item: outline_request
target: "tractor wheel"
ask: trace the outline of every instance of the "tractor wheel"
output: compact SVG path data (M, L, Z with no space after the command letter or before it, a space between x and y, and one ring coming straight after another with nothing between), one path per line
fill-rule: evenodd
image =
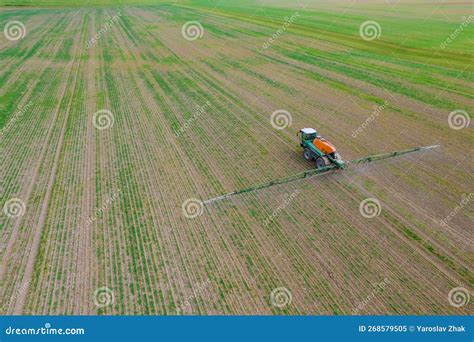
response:
M310 149L309 148L305 148L303 152L303 156L305 160L309 161L313 161L313 157Z
M319 169L323 169L326 165L324 159L320 157L319 156L316 160L316 167Z

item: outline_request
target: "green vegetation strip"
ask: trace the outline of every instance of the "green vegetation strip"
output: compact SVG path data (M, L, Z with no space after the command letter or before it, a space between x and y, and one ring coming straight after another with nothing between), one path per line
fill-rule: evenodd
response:
M314 175L326 172L337 168L336 165L330 165L323 168L317 169L312 169L285 177L247 188L238 190L216 197L204 201L203 204L207 204L225 199L235 195L251 192L276 185L287 183ZM433 145L431 146L417 147L405 150L386 153L383 154L371 155L348 161L346 165L366 163L377 161L407 154L415 152L428 150L431 149L436 148L440 145Z

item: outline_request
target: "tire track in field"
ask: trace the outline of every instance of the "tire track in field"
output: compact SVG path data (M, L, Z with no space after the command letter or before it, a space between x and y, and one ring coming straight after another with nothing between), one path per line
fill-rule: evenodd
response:
M93 243L93 224L85 225L79 224L81 228L79 228L77 233L78 241L76 251L77 256L75 285L76 293L73 298L74 305L71 312L78 314L91 314L93 306L90 300L93 287L92 283L95 272L94 265L98 264L94 262ZM84 106L86 115L85 133L84 169L83 173L84 191L82 198L80 220L85 217L91 217L96 213L93 205L95 196L95 162L94 157L97 152L95 146L94 136L95 130L92 113L96 111L97 102L94 96L90 96L85 102ZM96 82L94 77L97 69L97 54L95 49L91 49L88 55L89 62L85 71L85 84L86 94L96 94L98 91ZM91 15L90 32L97 32L96 21L96 17Z
M179 113L179 109L176 109L176 108L172 111L176 114L177 113ZM187 278L190 279L191 279L188 274ZM166 96L165 95L166 94L162 94L162 96L165 96L166 99ZM146 91L144 90L141 91L146 93ZM170 141L175 141L172 139L170 139ZM179 148L178 150L180 150Z
M131 268L127 259L122 257L123 253L120 245L114 246L115 241L125 242L129 241L124 234L123 223L115 208L116 204L111 206L108 210L104 211L101 219L97 218L91 225L92 245L92 256L96 262L93 272L93 280L91 290L105 287L112 290L116 299L121 298L113 305L101 308L89 304L90 313L99 314L116 314L120 312L115 308L122 306L127 313L134 313L123 293L123 283L134 284L135 280L129 271ZM101 132L96 129L93 134L92 147L95 152L91 160L95 165L94 169L96 182L91 186L95 194L91 198L92 213L95 215L97 209L103 206L108 194L121 192L121 199L124 195L125 189L119 182L119 178L113 166L118 158L119 150L114 140L113 133L109 129L115 130L121 128L116 115L116 122L113 127ZM112 38L108 34L94 47L96 55L97 67L94 72L99 73L93 77L97 83L96 88L99 93L104 93L103 101L97 100L97 104L110 110L115 114L121 113L117 104L117 99L113 92L114 88L110 87L108 79L111 75L106 67L110 49L108 40ZM86 293L90 299L94 293ZM127 244L123 243L124 249L127 250ZM96 17L100 23L100 14Z
M50 141L52 133L57 119L61 101L59 101L58 105L51 120L51 124L46 137L42 145L41 151L34 170L31 174L31 180L26 190L25 199L25 203L28 204L34 187L37 181L39 174L40 168L45 158L45 154L48 149L48 144ZM0 268L0 279L3 279L4 274L6 269L6 265L10 259L12 250L15 243L17 239L19 232L19 228L22 222L24 215L16 219L13 229L12 233L5 251ZM67 88L67 84L64 84L61 94L60 98L63 98ZM70 62L70 69L72 69L73 62ZM67 80L69 77L69 73L66 78ZM43 70L46 70L46 65ZM52 63L50 62L48 66Z
M68 103L66 107L66 112L58 143L53 161L53 166L50 175L38 222L34 229L34 235L24 274L22 284L28 284L26 289L20 293L16 299L13 314L17 315L21 314L25 303L32 277L41 239L41 235L44 227L47 215L49 202L54 184L56 176L59 157L61 152L68 120L74 93L77 83L77 78L80 68L81 63L78 61L73 80L73 89ZM68 82L66 81L62 95L55 113L55 119L58 115L66 92ZM67 80L71 74L76 58L74 58L70 63L72 68L69 70ZM78 43L74 55L75 57L80 45Z
M140 142L137 146L138 155L147 156L150 152L141 144L142 138L140 137L144 137L146 141L154 141L156 140L155 136L150 135L147 124L141 124L142 121L148 123L148 119L144 116L142 120L135 120L130 121L130 129L134 132L133 136ZM155 180L160 178L158 173L156 175L154 165L146 165L149 166L143 170L148 175L146 176L141 171L137 176L137 182L147 184L146 189L152 189L154 197L158 194L153 190L161 188L156 185L151 186L149 185L155 183ZM146 201L148 207L152 207L151 218L153 222L153 226L159 226L161 215L156 216L157 208L153 203L155 201ZM123 35L122 30L114 28L116 35L122 38L120 46L127 46L127 48L131 50L130 44L124 44L130 41ZM130 103L125 104L121 107L127 108L127 112L133 111L138 102L135 101L135 98L132 98L132 102L135 106L131 106ZM162 154L162 150L158 148L155 144L150 144L155 151L154 153L151 153L150 157L156 156ZM152 265L154 272L149 272L153 279L157 273L156 268L158 263L155 260ZM126 81L120 79L119 85L123 85L122 88L127 89ZM137 98L139 98L143 101L141 94L149 92L145 89L138 93ZM156 230L151 236L157 235L155 236L161 243L165 236L159 238ZM148 247L150 242L150 240L141 240L141 244ZM155 299L153 292L152 293L153 301L150 303L154 306L159 303ZM167 312L166 310L168 306L163 301L163 312ZM140 157L139 159L144 161L147 164L148 157ZM149 269L148 263L145 258L145 263L141 263ZM164 264L166 260L160 258L162 263ZM137 54L135 56L140 55L137 51L133 51ZM161 286L160 289L164 290L165 286ZM153 256L156 254L151 251L151 255ZM159 193L161 198L162 193L161 190ZM168 279L172 278L167 274ZM137 133L141 133L138 138ZM152 106L156 106L154 102ZM158 254L162 257L162 253ZM155 313L158 309L154 309ZM154 123L156 121L149 121ZM145 198L149 198L146 195ZM140 241L142 238L140 235ZM146 250L148 253L148 248Z
M26 261L28 257L28 253L22 253L20 263L22 266ZM38 217L36 212L40 210L34 210L34 217L27 221L29 225L33 226L32 222ZM47 143L49 142L46 153L51 153L50 149L51 141L55 137L51 137ZM49 164L48 158L45 157L45 161L44 159L41 166L46 169L47 160ZM24 245L29 248L29 242L31 239L28 235L28 239L25 239L26 243ZM41 171L39 177L36 181L36 183L40 182L40 184L45 184L41 180ZM71 27L76 26L76 21L74 20L69 22ZM60 86L58 93L58 98L61 99L61 92L64 94ZM21 278L21 272L18 272L18 276L19 280L15 282L20 283ZM62 74L64 73L61 68L60 71L56 71L57 74ZM36 189L36 193L41 193L42 187L41 185L41 189ZM51 123L51 127L54 127L57 120ZM52 113L56 113L57 109L56 111L53 107L51 110ZM33 199L35 199L35 191L32 192ZM29 232L34 230L30 229L28 232L29 235L34 235ZM47 173L43 172L45 178L47 175ZM69 76L68 72L66 79L67 80ZM60 45L62 41L60 39L59 43ZM66 83L63 87L67 87ZM55 127L54 129L56 132L57 130ZM37 194L36 197L40 197ZM11 279L10 282L14 282ZM56 136L57 131L54 135ZM16 248L20 248L20 246ZM68 69L64 70L67 71ZM72 64L71 67L72 69ZM22 283L25 284L27 283ZM13 304L15 303L10 303Z
M46 259L46 264L51 265L48 275L54 278L54 282L45 282L51 290L49 298L52 305L46 314L70 314L74 312L74 297L83 285L76 286L76 279L79 275L78 269L81 258L86 254L86 245L77 235L87 227L81 224L79 213L76 205L80 202L83 191L78 182L82 175L85 144L75 147L75 141L85 141L83 135L87 125L87 117L90 113L85 111L84 104L86 99L83 74L85 69L81 67L71 106L78 113L70 116L67 130L56 177L56 183L61 185L70 195L64 200L57 196L58 187L54 187L49 206L55 210L49 210L40 248L43 248L45 240L54 247L60 247L54 249L50 255L43 259L37 259L36 264L41 266ZM84 33L78 37L76 44L80 44ZM81 14L77 18L79 29ZM78 256L75 251L80 248L81 252ZM65 205L64 211L57 209ZM48 299L44 298L43 303L48 303ZM59 231L59 238L54 238ZM83 58L84 53L77 57ZM52 215L55 220L60 222L53 222ZM86 21L84 28L88 26ZM39 307L48 306L43 304ZM48 235L48 239L43 238Z
M187 273L186 277L178 277L175 280L176 276L171 277L177 272L175 271L183 267L177 264L173 267L166 267L165 271L169 280L174 279L174 282L168 282L169 286L166 287L162 286L159 288L163 290L168 289L171 293L171 299L174 303L175 291L173 291L175 282L178 281L186 279L192 279ZM151 216L154 226L162 221L163 221L163 215L168 218L169 222L174 222L175 220L173 216L169 214L169 210L165 210L165 214L155 215L159 211L156 209L164 206L160 205L156 206L155 201L150 201L149 205L154 208ZM163 252L159 253L161 262L164 263L163 254L167 254L166 251L170 244L174 244L171 240L170 232L166 229L161 229L157 237L158 241L166 247ZM144 87L143 83L140 83L142 90L138 93L138 97L141 101L147 100L148 104L145 108L153 108L153 112L160 112L160 111L156 104L156 101L150 101L150 98L153 98L146 87ZM151 188L153 192L161 188L159 184L154 180L161 179L160 174L155 174L155 168L151 165L149 165L150 169L149 169L154 175L147 176L153 185L152 184ZM142 127L154 127L159 130L159 126L155 127L157 122L152 118L148 118L149 114L147 112L146 119L144 116L145 122L149 124ZM162 149L155 144L149 144L156 151L149 156L151 157L164 154L163 153ZM157 140L154 134L150 135L149 129L145 129L143 133L148 132L146 140L151 141ZM167 191L158 191L159 195L162 200L157 203L166 203L166 198L162 196ZM169 136L167 140L160 136L160 141L165 140L172 143L175 142L170 131ZM163 303L163 312L167 312L168 305L165 303ZM188 268L184 262L183 263L186 273L189 272ZM121 35L124 42L130 41L122 35ZM141 55L138 51L132 50L135 52L136 56ZM177 244L179 240L175 238L173 242ZM122 33L122 30L116 30L119 35ZM126 44L128 48L132 51L130 44ZM170 255L168 260L174 260L174 258ZM151 152L142 151L145 155ZM169 159L171 156L165 156L164 159ZM180 258L182 259L183 255L179 251ZM146 162L149 158L142 158ZM179 151L181 150L176 147L174 148ZM176 186L180 187L180 184L176 184ZM185 247L186 246L182 246L184 251ZM142 94L147 96L139 96ZM161 96L165 96L162 93ZM186 167L186 164L182 166ZM141 143L139 146L142 147ZM173 188L171 186L170 190ZM121 44L122 46L125 44ZM168 272L172 272L171 274ZM171 110L170 108L167 109ZM141 120L137 121L140 122Z
M20 100L15 104L14 108L24 108L27 99L31 101L31 94L36 91L36 87L40 85L43 78L48 69L51 65L61 46L61 41L47 40L40 40L44 48L36 52L39 54L45 54L48 58L47 62L41 64L41 69L35 69L37 74L32 80L27 79L28 84L27 89L21 96L15 96ZM18 145L26 144L25 137L25 133L31 134L32 126L38 125L38 121L29 120L33 123L29 127L26 122L21 126L16 125L16 130L10 129L0 135L2 143L8 140L7 146L4 150L4 155L12 155L14 151L18 149ZM12 87L15 92L19 91L18 87L15 88L13 83L25 83L24 77L24 73L28 73L32 67L27 59L25 58L16 61L19 65L12 77L10 73L2 76L0 79L9 79L1 86L8 89L7 94L12 92ZM24 161L30 158L28 153L23 159L17 158L20 162L15 163L8 171L11 174L19 175L24 166ZM67 16L63 16L49 29L54 30L59 27ZM15 182L9 182L7 186L14 188L18 183L15 179ZM37 106L32 106L30 116L33 116L33 113ZM24 102L22 106L18 106L20 102ZM36 100L41 99L41 96L37 96ZM30 140L35 140L31 136L29 136ZM10 134L12 138L8 139ZM16 117L20 121L20 117ZM25 179L22 183L26 183ZM8 193L8 189L4 190ZM43 143L40 148L45 144Z

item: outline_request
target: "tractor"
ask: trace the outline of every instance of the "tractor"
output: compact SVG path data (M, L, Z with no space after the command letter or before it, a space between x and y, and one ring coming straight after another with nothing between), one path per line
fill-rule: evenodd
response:
M300 146L304 148L303 155L304 159L308 161L315 161L316 167L321 170L324 169L332 164L337 168L344 169L345 164L337 152L335 147L330 142L318 135L316 130L312 128L302 128L297 135L301 133L300 140Z

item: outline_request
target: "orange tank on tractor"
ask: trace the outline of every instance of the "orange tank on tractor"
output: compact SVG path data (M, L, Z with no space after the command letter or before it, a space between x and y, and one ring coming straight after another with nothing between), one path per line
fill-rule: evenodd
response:
M328 141L326 139L319 136L317 136L316 139L313 140L313 145L325 154L329 154L334 153L336 152L336 148Z

